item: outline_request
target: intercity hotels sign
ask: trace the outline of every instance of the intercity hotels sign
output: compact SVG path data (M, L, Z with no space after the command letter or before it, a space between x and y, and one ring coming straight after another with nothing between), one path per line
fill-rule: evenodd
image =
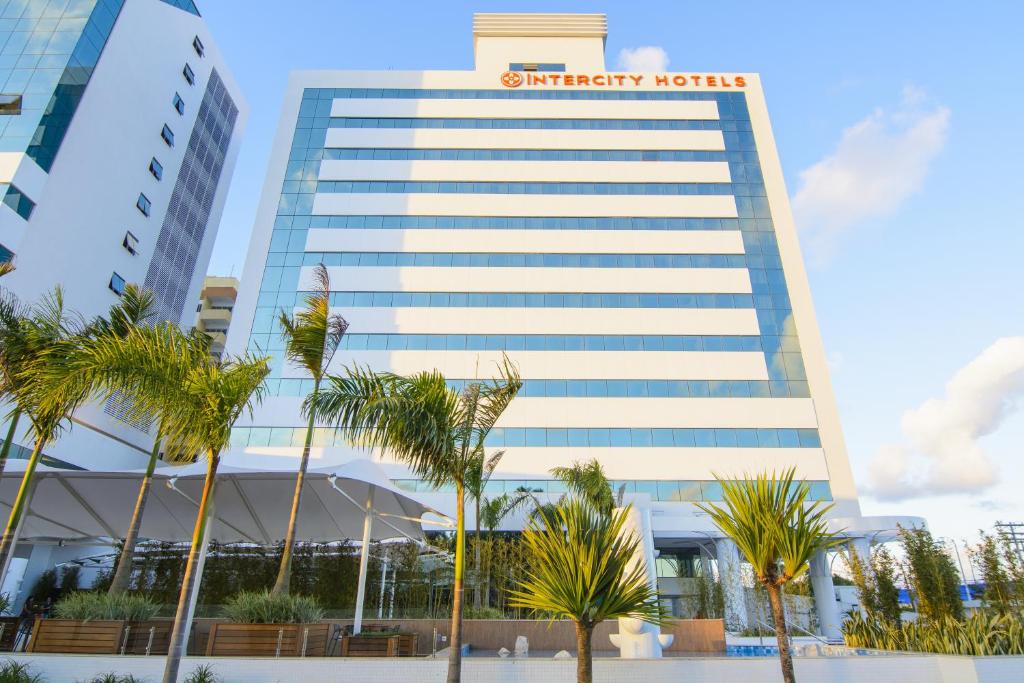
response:
M747 85L744 76L730 76L714 74L630 74L617 73L581 74L528 72L524 73L505 71L500 78L502 85L509 88L516 88L522 85L535 86L568 87L631 87L638 88L652 85L656 87L700 87L743 88Z

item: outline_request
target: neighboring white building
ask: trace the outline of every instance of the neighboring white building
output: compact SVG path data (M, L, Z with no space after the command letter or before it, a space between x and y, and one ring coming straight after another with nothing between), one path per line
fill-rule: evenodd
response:
M195 328L207 334L210 338L210 351L212 356L219 358L223 355L226 336L230 326L233 310L238 293L239 281L236 277L208 276L204 279L200 297L200 302L197 306L195 318Z
M33 0L8 4L0 30L0 184L0 260L14 258L18 269L2 283L26 303L35 301L58 285L63 287L66 304L88 318L107 311L126 283L139 283L155 290L160 317L191 327L248 113L241 92L192 0ZM46 455L90 470L144 467L154 439L147 426L118 422L119 406L110 403L77 411L73 429L46 450Z
M453 381L489 376L504 350L520 368L526 384L494 432L491 445L508 450L490 483L492 495L526 486L556 495L549 468L596 456L616 483L650 506L656 543L664 557L695 567L700 556L717 556L720 568L735 567L736 551L691 504L721 499L715 475L729 477L795 466L818 499L834 501L836 524L859 536L893 528L895 521L862 518L759 76L716 72L612 73L605 68L605 15L482 15L474 20L474 71L308 71L292 73L228 340L228 351L263 350L274 356L269 396L235 432L231 457L292 467L303 440L300 405L310 383L296 368L285 365L275 316L299 304L314 264L328 265L336 308L352 325L331 369L354 363L404 373L436 368ZM837 622L828 567L817 557L813 574L824 632L835 635ZM365 456L326 428L317 433L313 457L322 465ZM409 488L426 491L401 465L390 463L391 476ZM747 620L741 592L729 591L732 622ZM438 506L451 506L447 494L435 493Z

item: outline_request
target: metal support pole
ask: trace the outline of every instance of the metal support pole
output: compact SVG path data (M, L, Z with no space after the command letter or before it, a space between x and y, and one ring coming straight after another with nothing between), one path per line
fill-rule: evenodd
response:
M375 487L370 485L365 510L363 541L361 550L355 610L353 625L353 635L357 635L361 632L368 564L368 552L372 534L373 516L373 502Z
M378 620L383 619L384 607L384 603L386 592L387 573L389 566L389 554L386 550L382 560L381 579L380 592L377 616Z

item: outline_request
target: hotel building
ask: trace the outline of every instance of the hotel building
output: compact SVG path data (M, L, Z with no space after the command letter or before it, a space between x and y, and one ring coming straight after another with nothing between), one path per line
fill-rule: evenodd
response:
M159 317L191 328L246 119L246 104L193 0L0 0L0 260L14 259L17 268L1 284L25 302L34 302L60 284L68 307L89 318L107 311L129 282L143 285L155 291ZM76 411L73 428L46 450L47 462L93 469L144 468L152 447L151 425L123 423L124 406L112 401ZM22 444L31 443L19 429Z
M558 495L549 468L597 457L612 480L649 508L660 555L695 564L712 555L735 582L737 551L692 504L721 499L716 477L795 467L817 499L834 502L835 524L855 534L894 526L891 520L864 520L860 510L760 80L756 73L611 74L605 65L605 16L482 14L474 18L475 69L467 71L310 71L293 73L286 95L229 338L228 352L263 351L274 356L269 395L251 418L234 430L232 454L250 463L298 456L303 436L300 405L312 383L284 360L275 316L300 304L314 265L324 263L331 277L333 304L351 325L331 368L354 364L403 373L436 368L455 383L491 375L504 352L519 366L525 384L492 435L491 446L508 450L488 486L491 496L523 486ZM827 562L817 557L812 574L823 632L835 636L838 623ZM366 456L326 428L317 431L313 457L322 465ZM733 626L748 624L745 596L730 585L727 613ZM390 473L402 485L432 495L401 466L391 462ZM433 493L440 508L451 503L446 493Z

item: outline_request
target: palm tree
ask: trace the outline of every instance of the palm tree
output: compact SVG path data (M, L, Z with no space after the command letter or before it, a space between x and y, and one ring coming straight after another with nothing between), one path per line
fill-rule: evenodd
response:
M478 515L477 530L482 525L487 530L488 556L484 563L485 571L483 582L483 591L485 606L490 606L490 593L492 553L493 547L493 535L496 528L500 526L507 516L524 505L532 496L525 491L517 490L514 496L506 492L494 498L484 498L478 504ZM478 539L478 548L481 543Z
M776 478L775 473L761 473L754 478L737 481L718 479L722 487L724 507L705 503L696 505L709 515L720 530L733 540L751 565L756 578L766 589L771 607L778 646L783 677L787 683L795 683L792 658L788 641L782 597L783 586L808 570L810 558L819 552L824 552L843 543L836 533L829 531L825 516L832 507L817 501L808 504L810 486L804 481L794 482L795 468L789 468Z
M221 360L210 358L207 344L196 335L186 334L170 322L153 326L136 327L123 337L104 335L93 339L70 361L72 377L78 372L96 392L107 396L121 394L130 398L128 412L134 418L154 416L159 419L170 460L191 461L198 454L206 455L207 469L175 618L163 680L167 683L175 683L186 644L194 594L198 588L199 559L208 541L207 529L212 509L212 495L221 452L228 446L232 426L261 396L269 359L250 356Z
M378 448L405 463L419 476L434 486L454 485L456 493L456 542L448 677L448 683L459 683L461 676L463 586L465 559L465 500L474 460L496 422L518 392L522 383L516 368L505 358L499 369L500 378L491 381L470 383L459 393L449 387L440 372L432 371L403 376L392 373L375 373L367 369L348 369L344 376L332 376L313 407L323 420L334 423L355 442L370 448Z
M481 508L484 491L493 473L506 451L502 450L496 451L489 456L481 445L474 454L471 462L471 466L467 480L467 494L473 498L475 510L474 572L476 584L474 588L474 607L479 609L481 605L480 576L481 564Z
M141 482L135 506L116 565L114 574L107 594L116 595L127 591L130 583L133 560L143 517L152 481L152 477L159 457L162 441L161 431L159 422L145 473ZM95 334L100 335L104 334L123 338L132 330L150 320L156 314L155 297L152 291L129 283L125 288L118 304L111 307L107 318L97 318L92 324Z
M602 514L610 515L616 503L610 484L600 462L595 458L585 462L574 462L570 467L556 467L551 469L550 474L565 484L570 493L578 496L589 503Z
M349 325L341 315L330 315L330 282L327 268L321 263L314 270L315 288L305 299L306 308L293 318L282 311L279 320L286 343L286 353L288 360L309 372L313 380L313 389L308 401L304 403L307 419L306 433L296 481L290 518L283 547L279 571L271 593L284 595L289 592L292 558L305 474L307 470L316 415L316 406L324 374Z
M48 295L25 316L17 320L16 330L6 330L2 338L4 353L16 358L11 383L5 387L19 414L28 417L34 444L0 544L0 582L5 577L32 489L34 474L44 447L54 441L61 431L67 418L85 398L85 393L66 391L56 400L50 400L45 391L44 373L51 359L67 354L86 327L81 317L65 309L62 289L56 288L53 293Z
M24 335L26 328L23 322L26 312L13 294L4 291L0 296L0 396L6 401L13 399L12 390L17 383L16 376L21 370L20 363L27 358L24 354ZM8 431L2 447L0 447L0 474L4 470L7 459L16 434L22 412L14 401L14 406L8 415L9 425Z
M592 683L592 637L595 626L603 620L630 617L659 625L668 620L656 591L650 584L644 566L632 560L639 549L641 541L636 535L623 533L629 507L604 514L579 496L570 496L560 502L552 513L531 517L523 534L523 542L531 559L519 589L511 592L511 604L550 618L562 617L575 621L577 644L577 683Z

